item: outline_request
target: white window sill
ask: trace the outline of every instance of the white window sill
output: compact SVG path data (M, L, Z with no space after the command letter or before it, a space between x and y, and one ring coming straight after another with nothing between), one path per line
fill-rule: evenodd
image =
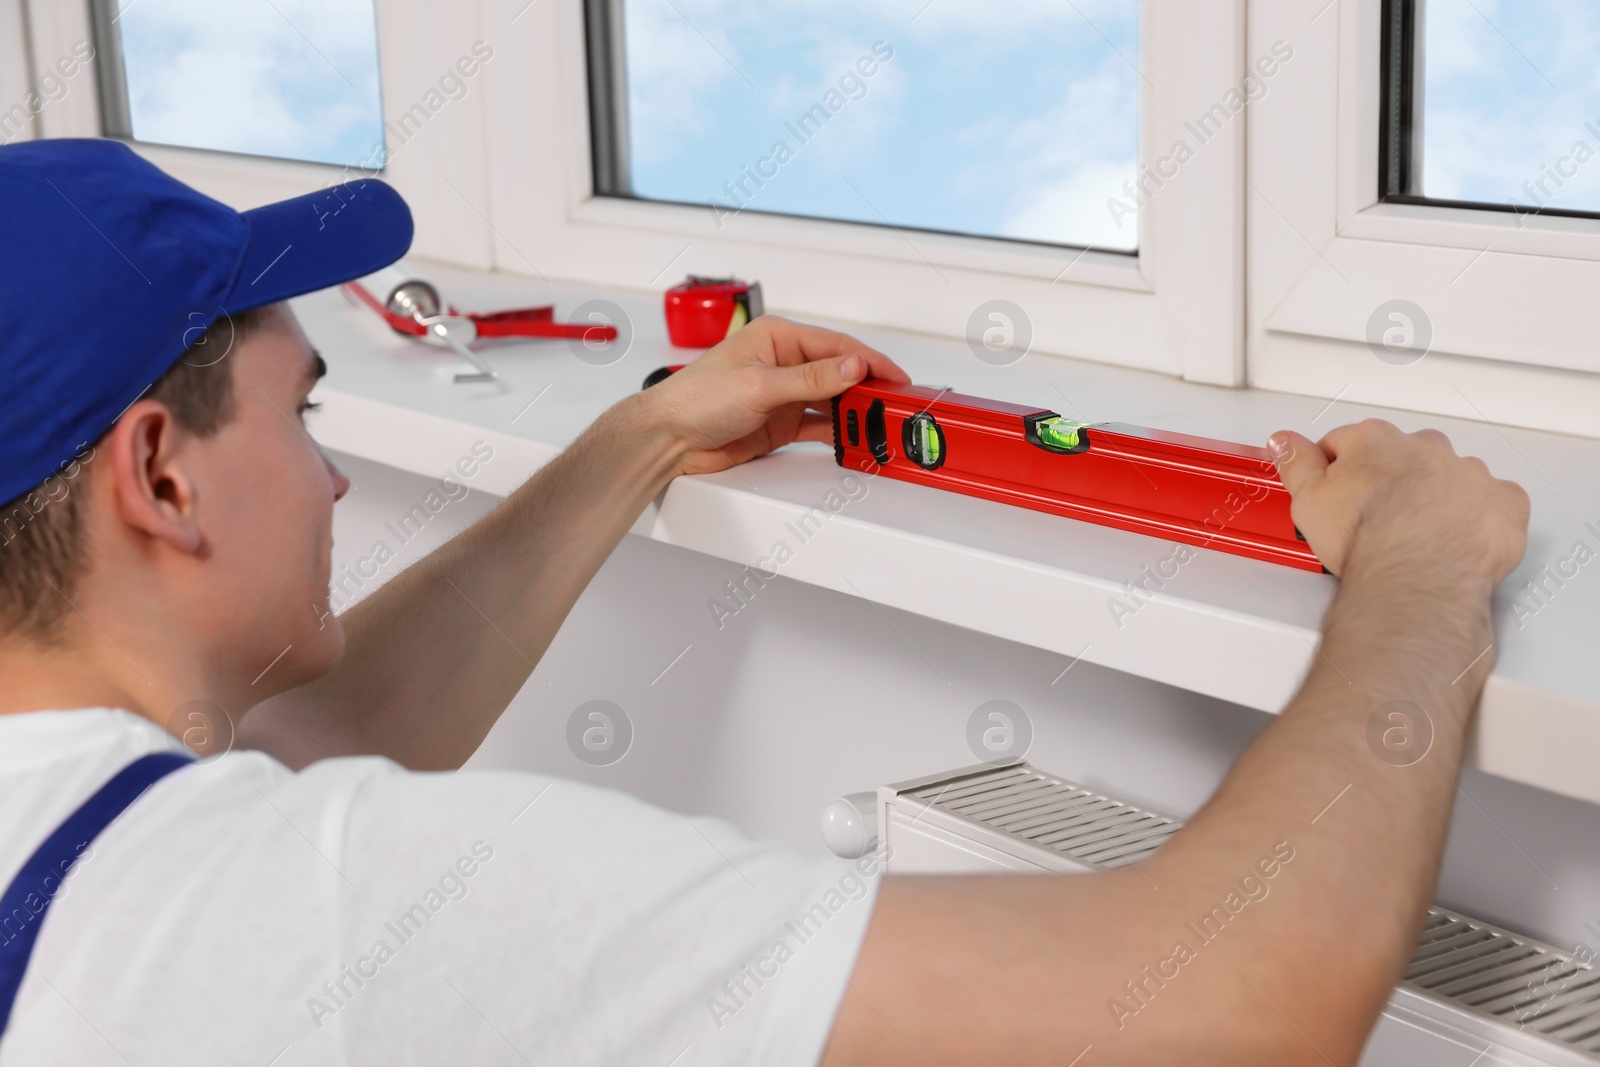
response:
M1064 670L1078 658L1274 713L1288 700L1313 660L1319 621L1336 588L1335 579L1204 550L1133 616L1115 617L1108 604L1173 550L1167 542L877 477L803 544L789 526L845 476L825 445L799 445L719 475L679 478L635 526L633 533L748 565L768 561L779 540L794 552L782 575L1058 653ZM918 382L1019 402L1038 403L1089 421L1123 421L1254 443L1285 426L1316 437L1336 425L1376 414L1411 430L1432 424L1450 434L1459 452L1481 456L1498 475L1522 482L1534 501L1527 560L1499 594L1497 663L1480 706L1469 761L1479 769L1575 797L1599 802L1600 673L1590 667L1600 611L1600 580L1583 568L1518 627L1509 598L1541 569L1568 555L1579 539L1600 550L1600 504L1600 441L1341 403L1261 391L1209 387L1147 372L1040 355L1001 369L977 361L962 342L859 326L851 330L902 363ZM647 372L694 355L667 345L658 292L596 291L427 265L427 273L460 308L477 310L553 302L562 321L585 299L608 298L631 315L635 336L625 357L605 368L580 362L563 341L493 342L479 347L502 381L477 385L452 384L453 356L392 334L374 315L327 291L294 302L299 318L330 366L312 431L329 448L438 478L479 439L490 441L503 461L484 467L474 486L504 495L570 442L607 406L638 388Z

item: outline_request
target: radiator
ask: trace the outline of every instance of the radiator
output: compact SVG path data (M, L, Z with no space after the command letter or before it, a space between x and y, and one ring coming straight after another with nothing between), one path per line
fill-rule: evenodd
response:
M1600 1064L1600 971L1573 954L1438 906L1431 908L1419 945L1366 1047L1362 1067L1562 1067ZM1000 766L983 764L879 788L876 825L888 849L888 869L896 873L1077 872L1114 869L1148 857L1184 825L1178 819L1040 771L1023 762Z

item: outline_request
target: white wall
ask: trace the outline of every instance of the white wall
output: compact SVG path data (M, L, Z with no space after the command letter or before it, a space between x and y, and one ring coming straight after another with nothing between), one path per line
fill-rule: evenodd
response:
M980 704L1001 697L1024 708L1036 728L1029 760L1043 769L1185 818L1195 812L1269 716L1083 662L1060 674L1068 659L782 578L767 583L719 630L707 605L741 569L718 559L629 535L603 567L557 636L533 677L468 766L524 768L623 789L659 805L728 818L753 835L782 837L820 852L817 824L822 807L837 795L976 762L966 743L966 719ZM1583 928L1591 920L1600 930L1600 811L1591 805L1469 771L1456 809L1437 899L1445 905L1570 948L1580 939L1600 950L1600 936ZM383 525L423 499L430 481L365 461L340 456L356 487L336 513L335 569L365 553L375 538L395 543ZM635 724L633 748L612 767L589 767L566 748L566 720L580 704L599 697L619 704ZM389 573L465 526L497 502L476 492L440 512Z

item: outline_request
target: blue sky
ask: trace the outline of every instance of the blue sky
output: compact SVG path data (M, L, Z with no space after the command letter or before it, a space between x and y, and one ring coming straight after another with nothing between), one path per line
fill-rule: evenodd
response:
M1591 120L1600 131L1600 6L1578 0L1427 0L1424 32L1423 193L1433 197L1600 211L1600 135L1584 127ZM1558 166L1573 175L1530 191L1524 187ZM1577 141L1584 141L1596 157L1580 165L1572 156Z
M117 23L121 33L134 135L138 140L343 165L369 162L383 135L373 0L137 0L124 0Z
M1013 0L1003 7L977 0L795 0L780 5L728 0L626 0L633 181L638 195L736 207L724 186L784 142L793 155L746 203L752 209L1127 250L1135 247L1135 220L1116 226L1105 204L1134 173L1140 89L1137 0ZM135 135L141 140L338 164L368 163L382 135L374 0L131 0L119 15ZM1434 197L1600 210L1600 132L1600 62L1600 6L1565 0L1427 0L1424 27L1423 192ZM878 41L894 52L805 144L786 127L826 95ZM1578 141L1595 153L1587 162L1573 158ZM1539 184L1559 164L1572 176Z
M1137 0L1013 0L1003 7L974 0L795 0L780 5L728 0L625 0L634 188L643 197L738 206L723 187L784 142L795 155L747 203L751 209L1126 250L1136 247L1136 217L1116 223L1105 205L1135 173L1140 87ZM140 140L338 164L366 163L382 135L373 0L131 0L119 15L134 131ZM784 126L818 103L848 75L861 78L842 91L854 96L805 144ZM877 44L894 54L863 78L854 64Z
M1137 242L1134 219L1117 226L1105 204L1136 171L1140 87L1137 0L872 0L798 0L780 5L724 0L625 0L634 192L650 198L739 206L723 187L784 142L795 155L747 200L750 209L1131 250ZM785 126L820 101L877 41L894 52L816 135L804 143Z

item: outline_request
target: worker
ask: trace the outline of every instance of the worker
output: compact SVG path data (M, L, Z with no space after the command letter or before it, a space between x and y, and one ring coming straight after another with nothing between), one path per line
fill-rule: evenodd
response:
M285 301L377 271L407 251L413 222L400 196L373 178L240 213L197 193L111 140L43 140L0 148L0 501L0 1065L638 1064L1353 1064L1416 942L1435 884L1468 722L1494 656L1489 597L1523 554L1529 500L1432 430L1409 435L1380 420L1337 428L1317 443L1284 431L1269 441L1301 531L1340 584L1306 681L1189 825L1138 867L1075 877L885 876L882 856L823 858L623 794L530 773L458 770L530 675L581 592L645 507L677 475L722 471L798 440L828 441L827 401L866 376L908 381L890 358L840 333L763 316L658 386L621 400L486 517L340 615L329 610L332 509L351 486L302 422L323 365ZM1395 701L1427 717L1433 736L1425 759L1398 767L1368 747L1368 721Z

